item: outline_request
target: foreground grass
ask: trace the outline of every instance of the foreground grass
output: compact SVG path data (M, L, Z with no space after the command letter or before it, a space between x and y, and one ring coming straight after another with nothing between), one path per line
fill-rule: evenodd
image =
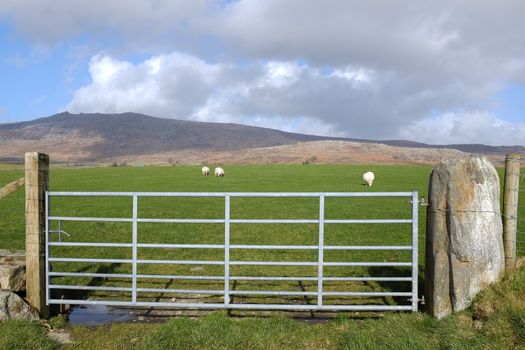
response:
M37 322L21 321L15 321L11 320L11 321L0 322L0 349L19 350L17 349L23 350L55 349L58 347L55 342L45 336L45 328Z
M178 317L161 324L128 323L86 327L82 326L65 327L71 333L75 343L61 346L44 337L44 326L30 322L12 321L0 323L0 349L116 349L152 350L159 349L352 349L525 349L525 267L517 272L504 278L502 283L492 286L478 295L470 309L439 321L420 313L393 313L373 318L355 314L351 317L340 317L330 321L316 322L299 321L281 316L265 318L232 318L221 312L212 313L207 316L195 318Z

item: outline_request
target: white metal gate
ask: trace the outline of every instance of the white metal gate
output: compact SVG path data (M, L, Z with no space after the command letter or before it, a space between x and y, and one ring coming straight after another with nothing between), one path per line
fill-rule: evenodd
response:
M122 306L227 309L320 310L378 311L395 310L417 311L418 305L418 192L414 192L294 193L238 193L134 192L46 192L46 299L48 304L61 304L80 305L93 304ZM230 219L230 199L238 197L311 197L320 199L318 217L313 219ZM406 197L411 203L409 217L400 219L325 219L325 199L333 197ZM138 215L139 198L146 197L224 197L224 217L207 219L178 218L174 219L142 218ZM230 228L231 224L313 224L318 226L318 245L274 245L230 244ZM410 224L411 245L325 245L325 225L349 225L353 224ZM141 243L138 238L138 223L165 223L224 224L224 244L169 244ZM55 197L127 197L132 199L132 216L127 218L50 216L50 210ZM126 243L104 242L69 242L63 239L61 225L67 221L106 222L126 222L132 224L131 241ZM230 260L230 252L234 249L282 250L287 251L302 250L317 251L317 260L305 262L281 261L262 261ZM141 248L200 249L213 249L224 250L224 260L169 260L139 259L138 253ZM325 252L332 250L360 250L375 251L404 250L412 252L410 261L369 261L365 262L339 261L325 261ZM138 273L138 267L146 264L193 265L209 265L224 266L223 274L219 276L201 275L150 275ZM64 257L51 256L50 247L85 247L126 248L131 249L131 259L111 259ZM390 281L411 282L406 291L363 292L357 291L325 291L323 285L328 281ZM309 276L235 276L230 273L231 266L306 266L317 267L317 274ZM138 280L155 278L177 280L205 280L224 281L223 288L218 290L140 288ZM409 276L325 276L324 271L328 266L367 267L408 267L411 271ZM309 281L318 285L315 291L258 290L233 290L231 284L235 281ZM131 264L131 273L126 274L55 271L50 265L55 263ZM338 304L328 304L322 299L329 296L349 296L406 297L408 303L404 305ZM223 302L174 302L140 301L140 294L149 292L184 294L202 294L219 296ZM316 299L316 304L292 303L236 303L231 300L236 295L266 295L309 296ZM131 279L131 287L80 285L62 285L53 283L53 279L62 277L111 278ZM62 290L66 296L68 290L121 292L131 294L130 298L115 300L70 299L53 297L55 290ZM51 223L59 222L59 230L51 230ZM59 232L58 239L51 233Z

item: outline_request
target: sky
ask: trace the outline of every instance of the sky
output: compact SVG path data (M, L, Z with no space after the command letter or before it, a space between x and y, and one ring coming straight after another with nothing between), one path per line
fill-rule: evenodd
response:
M106 113L137 112L159 117L203 121L238 123L311 134L373 139L405 139L433 144L480 143L492 145L525 145L525 2L521 0L380 1L376 0L242 0L236 1L188 0L128 0L124 1L90 0L1 0L0 5L0 122L14 122L34 119L65 111L73 113Z

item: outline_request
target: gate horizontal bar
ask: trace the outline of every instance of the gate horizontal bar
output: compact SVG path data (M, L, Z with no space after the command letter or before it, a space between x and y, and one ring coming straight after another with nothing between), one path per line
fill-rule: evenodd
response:
M412 192L251 192L253 193L245 192L237 192L233 193L227 193L232 197L318 197L322 195L326 197L408 197L412 196Z
M167 244L145 243L140 243L136 245L141 248L186 249L224 249L226 245L222 244ZM230 249L240 249L283 250L318 250L318 245L230 245ZM96 247L132 247L132 243L111 243L89 242L49 242L49 246L54 246L73 247L77 246ZM411 250L412 246L324 246L324 250Z
M130 197L134 195L134 192L79 192L75 191L71 192L65 191L49 191L48 194L50 196L69 196L73 197L80 196L112 196L116 197L120 196L124 197L126 196L130 196Z
M231 219L229 223L242 224L317 224L321 221L317 219ZM360 219L346 220L342 219L338 220L331 220L325 219L323 222L326 224L395 224L412 223L412 219Z
M232 295L283 295L304 296L309 296L307 295L313 296L317 295L317 292L312 292L300 291L302 292L296 291L273 291L263 290L253 291L249 290L243 291L235 290L231 290L229 293Z
M152 279L164 279L185 280L224 280L224 276L200 276L178 275L150 275L144 274L140 275L140 274L136 276L138 277L136 278Z
M412 262L324 262L325 267L326 266L412 266Z
M70 247L121 247L125 248L128 247L132 247L132 243L111 243L91 242L49 242L48 244L49 246Z
M317 277L309 276L296 277L292 276L231 276L229 280L250 281L317 281ZM198 275L194 276L186 275L151 275L139 274L136 278L151 279L163 279L186 280L224 280L224 276L204 276ZM323 277L323 281L390 281L395 282L412 281L412 277ZM55 277L88 277L111 278L132 278L132 274L117 274L95 273L63 272L50 272L48 276Z
M224 265L224 261L220 261L180 260L137 260L138 263L145 264L178 264L201 265ZM283 262L251 261L230 261L230 265L250 265L287 266L317 266L318 262Z
M266 281L270 281L274 280L279 281L316 281L319 279L317 277L309 276L290 277L286 276L234 276L229 278L232 280L241 280L252 281L250 280L259 281L257 280ZM408 282L412 281L412 277L370 277L372 276L364 277L326 277L322 276L324 281L375 281Z
M275 266L317 266L319 262L290 262L268 261L230 261L230 265L237 265L241 266L246 265ZM210 265L224 265L224 261L186 260L137 260L137 263L144 264L167 264ZM324 266L411 266L411 263L407 262L324 262ZM50 257L48 260L52 262L83 262L106 263L132 263L132 259L108 259L86 258L56 258Z
M136 220L140 223L223 223L226 221L223 219L167 219L145 218L140 218Z
M230 219L230 223L239 224L318 224L320 220L316 219ZM412 219L363 219L347 220L341 219L335 220L324 220L324 223L329 224L395 224L412 223ZM142 223L224 223L225 219L169 219L141 218L136 221ZM55 221L75 221L98 222L132 222L132 218L110 218L88 217L73 217L51 216L47 219Z
M53 261L58 262L84 262L103 263L132 263L132 259L108 259L86 258L55 258L51 257L47 260L53 262Z
M58 289L79 290L86 290L113 291L122 291L131 292L133 288L119 287L115 287L93 286L89 286L67 285L49 285L50 290L51 289Z
M235 265L242 266L247 265L268 266L318 266L318 262L288 262L266 261L230 261L230 265Z
M97 273L91 273L71 272L49 272L49 276L52 277L89 277L110 278L132 278L133 274L119 274Z
M50 216L49 215L48 220L52 220L57 221L55 220L66 221L78 221L97 222L132 222L132 218L110 218L88 217L70 217L54 216Z
M410 246L324 246L325 251L326 250L410 250L413 248Z
M229 280L248 281L316 281L319 279L316 277L298 277L276 276L234 276L229 278L231 279Z
M137 292L150 292L169 293L190 294L203 294L222 295L224 294L224 290L201 290L179 289L173 289L153 288L137 288Z
M323 194L326 197L411 197L413 192L77 192L55 191L50 191L47 193L51 196L131 196L136 195L140 197L223 197L227 195L231 197L318 197Z
M413 294L410 292L323 292L324 297L325 296L410 296Z
M229 280L248 281L317 281L318 277L311 276L238 276L231 276ZM362 277L323 277L323 281L388 281L397 282L412 281L412 277L377 277L366 276ZM224 276L204 276L196 275L198 276L184 275L137 275L137 278L156 279L192 280L224 280ZM118 274L114 276L106 276L109 277L122 277L124 278L131 277L131 275L120 275ZM101 274L90 274L86 273L86 276L97 275L103 275ZM63 273L55 273L59 275ZM71 274L77 274L76 272ZM104 275L99 277L105 277Z
M152 248L175 249L224 249L225 246L222 244L166 244L144 243L140 243L136 246L142 248Z
M320 220L316 219L230 219L230 223L239 224L318 224Z
M53 304L86 305L128 306L145 307L160 307L177 308L200 309L242 309L265 310L307 310L330 311L409 311L413 308L409 305L336 305L336 304L317 306L319 305L265 304L235 304L231 303L227 305L223 303L186 303L146 302L142 302L138 301L133 304L131 302L121 301L78 300L72 299L50 299L48 303Z
M318 250L318 246L314 245L230 245L230 249L238 249L269 250Z
M340 220L324 220L325 225L326 224L393 224L412 223L412 219L370 219L362 220L358 219L352 220L338 219Z

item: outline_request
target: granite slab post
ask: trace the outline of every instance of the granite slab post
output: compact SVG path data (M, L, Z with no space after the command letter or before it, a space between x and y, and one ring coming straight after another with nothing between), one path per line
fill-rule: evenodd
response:
M500 206L500 184L498 175L494 167L485 157L471 156L463 160L444 161L435 167L431 173L429 187L429 205L427 214L425 295L427 310L433 317L440 318L468 307L478 292L486 286L501 279L505 267Z

